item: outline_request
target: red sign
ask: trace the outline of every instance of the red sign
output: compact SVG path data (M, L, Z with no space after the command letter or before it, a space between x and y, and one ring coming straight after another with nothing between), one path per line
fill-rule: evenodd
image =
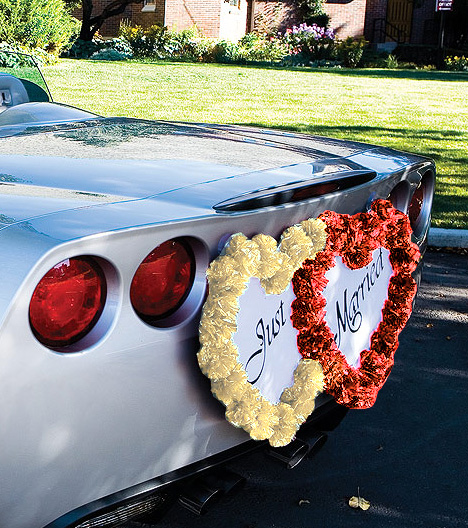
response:
M436 10L437 12L442 11L452 11L452 6L453 0L436 0Z

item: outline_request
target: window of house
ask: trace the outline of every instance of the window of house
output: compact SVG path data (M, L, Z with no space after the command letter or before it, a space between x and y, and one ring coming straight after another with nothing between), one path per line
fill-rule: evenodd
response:
M142 12L154 12L156 9L156 0L144 0L143 3Z

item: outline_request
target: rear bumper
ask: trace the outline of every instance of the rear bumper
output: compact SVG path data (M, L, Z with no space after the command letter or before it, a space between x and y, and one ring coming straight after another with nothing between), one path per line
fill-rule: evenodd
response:
M179 495L181 490L191 482L195 477L206 474L217 468L233 462L244 455L253 451L263 449L269 444L266 440L261 442L250 440L244 443L195 463L108 496L80 507L62 516L43 528L92 528L99 526L113 527L112 518L121 523L160 508L164 508L166 504ZM328 396L322 396L326 401L316 409L307 422L299 431L298 437L301 437L301 432L306 435L308 430L319 431L330 431L336 428L346 415L348 409L338 404Z

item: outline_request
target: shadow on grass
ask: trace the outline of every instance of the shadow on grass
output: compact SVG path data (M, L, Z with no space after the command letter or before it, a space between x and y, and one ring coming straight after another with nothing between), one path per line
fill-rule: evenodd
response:
M468 81L468 73L464 72L433 71L419 70L398 70L376 69L342 69L318 70L316 69L312 71L324 71L343 76L367 77L380 78L404 79L415 80L438 81Z
M263 65L259 64L243 65L233 65L220 64L217 66L236 66L244 68L264 69L286 71L308 73L312 74L323 73L349 77L365 77L386 79L397 79L458 82L463 81L468 82L468 72L433 71L421 70L401 70L379 69L364 68L360 69L340 68L317 68L295 67L288 67L276 65Z
M401 128L383 128L363 125L343 126L305 124L298 126L283 126L275 124L274 128L279 130L292 131L367 143L404 150L404 145L401 145L401 140L405 138L411 145L418 144L418 150L412 149L414 153L431 157L436 160L448 155L443 145L445 141L459 141L463 143L459 151L464 152L464 143L467 135L464 131L452 130L425 130ZM452 162L464 164L468 164L468 156L457 158L450 157ZM239 123L240 126L266 127L263 123ZM440 148L433 144L427 149L426 141L440 142Z
M267 70L296 72L313 74L322 73L344 76L364 77L398 79L420 80L433 81L452 81L450 82L468 81L468 72L461 72L417 70L398 70L366 68L358 68L354 69L346 68L316 68L304 67L282 66L278 64L264 63L239 64L231 63L197 63L181 61L145 60L139 59L135 59L127 62L158 65L185 66L227 68L258 69Z

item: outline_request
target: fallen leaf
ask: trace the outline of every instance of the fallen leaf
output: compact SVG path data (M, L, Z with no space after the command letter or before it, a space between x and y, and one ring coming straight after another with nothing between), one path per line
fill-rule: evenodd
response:
M349 506L353 508L360 508L365 511L369 509L370 505L370 503L366 500L361 497L358 497L354 496L349 499Z

